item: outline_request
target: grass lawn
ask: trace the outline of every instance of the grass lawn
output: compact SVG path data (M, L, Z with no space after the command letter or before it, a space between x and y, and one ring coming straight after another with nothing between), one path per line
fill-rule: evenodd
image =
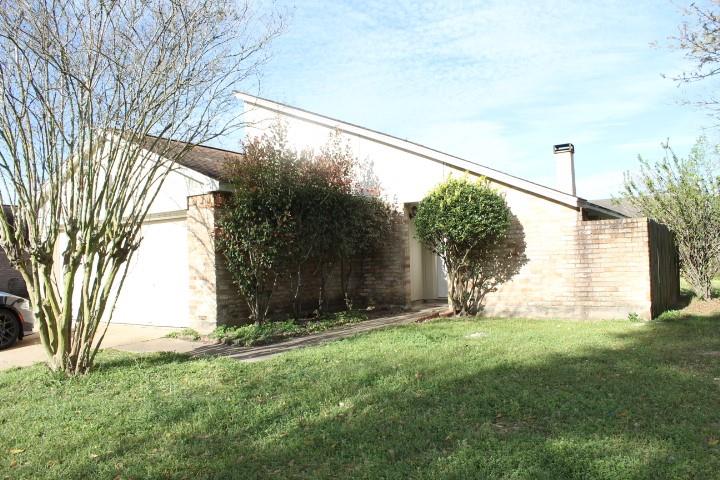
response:
M106 352L95 375L66 380L37 367L0 373L0 477L19 478L403 478L611 479L718 478L720 467L720 321L719 317L646 323L501 320L445 320L394 328L288 354L269 361L246 365L229 359L189 360L177 355L132 356Z

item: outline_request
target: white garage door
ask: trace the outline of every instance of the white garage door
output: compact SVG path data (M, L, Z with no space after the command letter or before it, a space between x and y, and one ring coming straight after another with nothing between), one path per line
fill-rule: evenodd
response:
M184 219L176 220L146 223L142 228L142 243L130 262L128 273L113 316L113 323L182 327L189 325L188 299L189 290L188 281L189 268L188 261L186 224Z

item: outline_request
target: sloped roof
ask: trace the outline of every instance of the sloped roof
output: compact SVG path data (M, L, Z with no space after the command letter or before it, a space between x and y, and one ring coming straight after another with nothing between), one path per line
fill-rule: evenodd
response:
M211 178L217 180L222 180L224 176L224 165L228 157L241 155L240 152L202 145L189 145L188 143L174 140L150 136L144 146L149 150L159 154L162 151L166 151L167 146L158 144L164 142L168 142L170 149L189 149L176 163L198 172Z
M619 213L627 217L634 218L638 218L644 216L639 209L638 209L629 202L623 199L614 199L600 199L590 201L594 204Z
M367 139L441 163L466 171L484 176L496 182L543 197L574 208L592 208L596 206L582 198L518 177L511 175L489 167L406 140L336 119L302 109L241 92L235 92L236 96L248 105L254 106L319 125L339 130L345 133Z

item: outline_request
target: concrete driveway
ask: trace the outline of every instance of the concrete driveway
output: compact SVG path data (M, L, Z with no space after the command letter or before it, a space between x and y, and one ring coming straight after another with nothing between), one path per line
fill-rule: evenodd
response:
M131 348L135 344L164 337L167 333L178 330L178 328L129 325L123 324L111 324L103 342L103 348L117 348L123 350L127 345ZM45 361L46 356L40 341L39 335L35 332L17 343L12 348L0 351L0 370L31 365L35 363Z

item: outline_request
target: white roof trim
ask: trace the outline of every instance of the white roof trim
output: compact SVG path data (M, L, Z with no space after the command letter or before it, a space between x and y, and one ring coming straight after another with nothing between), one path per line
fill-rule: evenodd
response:
M241 92L236 92L235 96L247 104L320 125L373 141L469 172L484 176L494 181L547 198L574 208L579 208L584 202L578 197L517 177L502 172L416 143L325 116Z

